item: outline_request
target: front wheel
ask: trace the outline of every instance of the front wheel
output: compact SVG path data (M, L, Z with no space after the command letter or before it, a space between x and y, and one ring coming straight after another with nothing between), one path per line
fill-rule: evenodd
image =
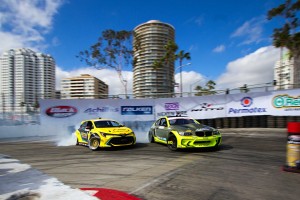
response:
M169 136L169 137L167 141L167 145L170 150L175 151L177 150L177 138L173 135Z
M94 151L98 149L100 144L100 140L97 138L94 137L90 139L89 142L89 146L88 144L89 148L90 149Z
M150 143L154 143L154 138L152 133L150 131L148 134L148 138Z

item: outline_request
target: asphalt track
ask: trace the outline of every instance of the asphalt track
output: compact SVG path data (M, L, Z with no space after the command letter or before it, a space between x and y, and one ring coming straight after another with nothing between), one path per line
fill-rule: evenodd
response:
M219 151L204 150L184 150L172 153L165 145L144 143L137 144L134 148L121 148L92 151L82 146L69 146L59 147L52 141L24 141L0 140L0 153L21 161L44 173L57 178L61 182L74 188L107 188L122 191L140 198L140 199L159 200L181 199L186 200L214 200L223 199L238 200L243 199L298 200L300 196L300 174L281 171L286 158L286 131L282 129L225 129L223 133L223 141Z

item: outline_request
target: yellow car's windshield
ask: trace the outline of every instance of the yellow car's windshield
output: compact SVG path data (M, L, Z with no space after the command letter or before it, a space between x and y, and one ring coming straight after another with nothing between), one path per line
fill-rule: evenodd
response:
M122 127L122 125L115 121L106 120L102 120L100 121L95 121L94 123L96 127L96 128L100 128L115 127Z

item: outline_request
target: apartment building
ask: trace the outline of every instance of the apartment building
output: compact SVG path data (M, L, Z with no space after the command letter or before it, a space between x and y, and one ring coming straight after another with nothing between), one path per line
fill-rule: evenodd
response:
M276 85L274 89L276 90L285 89L291 89L293 88L294 80L294 62L293 58L290 58L289 53L285 53L280 60L277 61L275 65L274 72L274 80L276 80Z
M134 58L135 62L133 68L133 92L135 98L149 98L168 97L172 97L174 93L174 62L164 63L164 66L160 68L154 68L153 63L163 57L166 51L164 47L168 41L174 41L175 37L175 31L174 27L169 24L156 20L151 20L147 22L142 24L141 24L134 28Z
M0 112L25 112L32 111L38 107L38 100L42 98L47 99L54 98L55 92L55 61L52 56L41 53L37 53L29 49L23 48L18 49L11 49L2 53L0 56L0 86L1 90L0 107Z
M81 74L80 76L76 77L62 79L61 84L61 99L103 99L108 98L108 85L99 79L88 74Z

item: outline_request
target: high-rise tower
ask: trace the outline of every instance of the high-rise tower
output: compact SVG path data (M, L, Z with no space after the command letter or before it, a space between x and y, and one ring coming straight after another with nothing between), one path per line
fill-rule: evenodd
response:
M162 58L165 54L166 50L164 47L170 40L174 42L175 38L175 31L174 27L169 24L161 22L157 20L151 20L147 22L139 25L134 29L134 57L133 80L133 92L135 98L147 98L168 97L172 97L174 93L174 62L165 62L161 68L155 68L153 64L156 60L157 61Z
M54 98L55 92L55 60L49 55L35 52L29 49L21 48L23 49L12 49L4 52L0 57L0 81L1 95L0 102L1 104L0 109L3 112L13 112L11 111L20 112L25 106L27 111L33 109L36 105L39 98Z

